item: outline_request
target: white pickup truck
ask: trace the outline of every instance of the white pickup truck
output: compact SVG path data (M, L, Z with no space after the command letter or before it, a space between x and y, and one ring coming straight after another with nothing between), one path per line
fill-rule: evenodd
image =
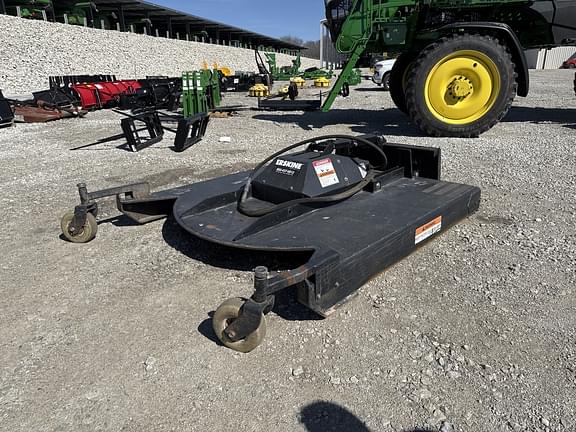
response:
M389 90L389 83L390 73L393 66L396 60L394 59L387 60L383 60L379 61L374 64L374 73L372 77L372 81L379 86L382 86L385 90Z

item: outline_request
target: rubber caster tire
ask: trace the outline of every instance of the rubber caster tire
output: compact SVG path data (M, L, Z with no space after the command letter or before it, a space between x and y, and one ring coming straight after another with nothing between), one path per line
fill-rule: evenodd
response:
M69 241L73 243L87 243L94 239L97 233L98 227L95 216L91 213L86 213L86 221L82 229L79 233L74 234L70 232L70 226L74 217L74 211L69 211L61 218L61 228L63 236Z
M212 319L213 330L220 341L227 347L238 352L247 353L253 350L261 344L266 334L266 321L264 316L262 316L261 322L258 328L244 339L234 342L225 335L224 331L239 315L240 310L246 300L239 298L232 298L223 302L216 310Z
M460 34L443 38L431 44L423 50L410 68L406 85L406 103L411 120L423 131L430 136L460 137L465 138L476 137L493 127L505 116L513 102L517 89L515 67L507 47L493 37L473 34Z

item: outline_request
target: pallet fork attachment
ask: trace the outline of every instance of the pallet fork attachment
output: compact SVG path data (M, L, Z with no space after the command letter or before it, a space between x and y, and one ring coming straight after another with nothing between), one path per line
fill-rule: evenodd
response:
M181 152L187 149L202 140L206 132L210 118L208 114L204 113L200 113L188 118L184 118L179 121L174 142L174 151Z
M158 112L148 112L138 116L127 117L121 120L121 127L129 147L132 152L137 152L161 141L164 136L164 131L159 117ZM144 136L140 133L147 130L148 136ZM144 124L144 127L138 127L136 122Z
M72 150L78 150L95 145L117 140L124 137L130 150L134 152L137 152L161 141L166 131L176 134L173 150L177 152L182 152L202 140L206 132L210 117L205 113L197 114L190 118L183 118L179 115L168 115L155 111L145 111L138 114L129 114L125 112L117 110L113 111L126 117L121 122L122 133L96 142L71 149ZM169 128L162 124L163 120L169 122L178 122L178 129Z

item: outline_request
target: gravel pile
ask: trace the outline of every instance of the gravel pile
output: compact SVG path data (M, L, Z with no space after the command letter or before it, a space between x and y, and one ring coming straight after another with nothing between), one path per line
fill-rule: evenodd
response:
M122 139L73 152L68 149L119 133L119 117L111 112L90 113L87 118L40 125L21 125L0 131L0 296L0 424L8 431L173 431L520 432L572 432L576 430L576 162L576 99L572 91L573 71L534 71L531 96L517 101L504 121L478 139L425 138L393 105L388 94L367 81L352 90L349 99L338 99L328 114L239 111L238 117L212 119L205 140L180 155L170 151L171 137L137 154L124 151ZM217 345L210 327L210 313L226 298L252 294L251 268L256 264L198 246L169 219L137 227L117 217L113 200L102 201L98 237L87 245L73 245L60 239L59 217L78 201L75 184L84 179L91 190L146 180L157 190L250 168L279 148L319 134L380 132L391 141L442 147L444 179L480 186L483 196L480 211L364 285L357 297L321 321L285 293L267 318L268 333L262 345L246 356ZM224 104L255 104L254 100L240 95L226 95Z
M144 35L94 29L48 22L27 20L0 14L0 89L4 90L4 95L18 95L47 88L49 75L114 74L120 79L137 78L144 78L148 75L179 75L182 71L199 69L205 60L211 65L214 61L238 71L256 71L256 67L253 50L148 36ZM293 57L283 54L277 54L278 65L290 65ZM302 58L302 69L319 65L317 60Z

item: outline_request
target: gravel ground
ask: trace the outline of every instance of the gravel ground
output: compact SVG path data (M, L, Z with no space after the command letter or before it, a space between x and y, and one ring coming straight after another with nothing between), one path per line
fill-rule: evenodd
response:
M531 96L518 99L505 121L478 139L444 139L423 137L392 104L388 94L367 81L352 90L351 98L338 100L330 114L241 111L237 117L212 120L205 140L181 155L171 152L169 139L137 154L123 150L119 141L75 151L69 149L119 132L119 117L111 112L90 113L87 118L40 125L21 125L0 131L0 216L0 241L4 251L0 256L0 429L8 431L347 431L576 431L576 260L575 231L576 101L572 88L573 72L559 70L534 72ZM481 186L483 199L479 212L365 285L356 298L322 321L287 296L268 318L268 334L262 345L250 354L238 354L215 343L208 316L225 298L252 293L250 265L200 248L169 220L138 226L116 217L113 200L103 202L99 237L84 246L60 240L59 217L76 203L75 183L84 179L92 190L137 181L150 181L155 190L248 168L279 148L316 134L380 132L392 141L442 147L444 179ZM228 95L225 104L254 103L253 99ZM230 136L231 143L218 142L221 136Z
M178 75L183 71L199 69L206 60L211 66L214 61L238 71L257 71L253 50L181 40L176 40L130 33L123 33L34 20L28 20L0 14L0 89L4 90L4 95L21 95L48 88L48 77L52 75L113 74L120 79L131 79L157 75ZM277 54L277 61L279 66L290 65L293 57L283 54ZM318 60L302 58L302 69L320 65Z

